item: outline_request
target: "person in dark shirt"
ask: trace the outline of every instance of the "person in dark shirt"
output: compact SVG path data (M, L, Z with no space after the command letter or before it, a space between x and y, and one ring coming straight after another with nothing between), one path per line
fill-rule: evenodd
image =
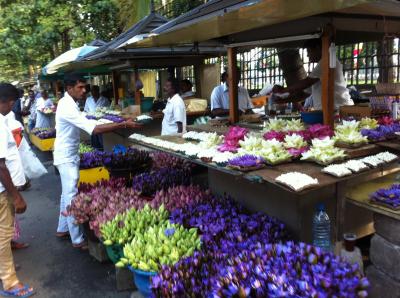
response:
M22 96L23 98L24 92L22 89L18 89L19 95L19 97L15 102L12 108L12 112L13 111L15 115L15 119L18 121L23 125L22 113L21 102L21 101Z

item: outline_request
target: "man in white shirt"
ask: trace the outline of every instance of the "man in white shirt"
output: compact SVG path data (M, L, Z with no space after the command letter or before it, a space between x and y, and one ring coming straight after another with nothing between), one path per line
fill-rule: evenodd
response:
M107 98L104 97L100 95L100 93L99 86L95 85L91 87L91 96L87 98L85 104L84 111L88 113L95 113L98 108L107 107L111 104L110 103Z
M225 76L225 82L221 85L215 87L212 92L211 97L211 111L214 117L215 116L221 117L229 115L229 108L230 104L229 95L229 90L228 75ZM253 106L250 99L249 94L246 88L238 86L238 105L239 113L252 113ZM237 85L240 80L240 71L238 68L238 72Z
M44 109L47 108L53 109L54 105L52 101L48 96L47 90L43 90L41 93L41 97L37 99L36 104L36 109L37 113L36 118L35 128L48 128L52 126L51 119L51 114L48 114L44 113Z
M175 79L168 79L165 84L164 91L169 97L165 108L163 111L164 115L162 125L162 135L168 135L185 132L186 130L186 110L185 105L183 100L179 94L179 82Z
M181 91L180 95L183 100L187 99L191 99L195 97L195 93L192 90L193 86L189 79L185 79L180 82L180 91Z
M312 103L312 107L316 110L322 110L322 101L321 94L322 86L321 81L322 75L321 64L322 50L321 39L313 39L307 41L305 45L311 63L318 63L308 77L286 88L278 85L274 86L273 91L275 93L282 93L299 94L299 92L311 87ZM354 105L354 103L347 88L343 73L343 67L336 57L336 67L334 73L334 109L338 110L340 106L350 105Z
M107 107L110 105L108 99L103 96L100 95L100 93L99 86L95 85L91 87L91 96L87 98L85 104L84 111L88 113L95 113L98 108ZM91 143L92 147L97 148L95 149L103 150L103 140L102 135L92 135L91 138Z
M27 207L22 195L18 191L15 186L25 184L25 179L24 172L15 140L7 124L7 120L6 116L10 113L15 102L18 98L18 91L12 84L2 83L0 85L0 278L2 282L4 290L0 292L0 296L21 296L28 297L34 294L33 289L20 283L16 275L11 248L11 243L14 233L14 219L15 213L24 213Z
M67 208L77 193L77 185L79 178L79 162L80 158L78 153L80 138L80 128L90 134L99 134L113 131L118 129L129 128L134 129L142 126L129 120L127 122L97 125L80 113L77 102L84 97L86 91L85 86L86 81L80 77L75 75L71 75L65 78L65 85L66 91L63 98L59 102L56 114L56 131L57 131L54 149L54 164L59 169L62 187L59 222L56 235L58 237L63 237L70 236L74 248L87 249L87 244L83 237L83 232L81 227L75 224L73 216L64 216Z

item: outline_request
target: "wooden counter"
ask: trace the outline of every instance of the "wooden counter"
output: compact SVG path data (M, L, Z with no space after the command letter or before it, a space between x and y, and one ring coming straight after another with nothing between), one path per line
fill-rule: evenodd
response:
M206 163L198 159L191 159L182 154L159 148L155 146L132 140L135 144L155 150L160 150L179 157L184 158L209 169L208 175L209 187L213 193L220 194L228 193L251 211L260 211L276 217L286 223L296 239L308 242L312 240L312 218L317 204L323 202L326 206L333 225L333 237L336 241L340 240L344 232L357 232L359 236L364 236L373 232L372 214L369 210L354 204L346 204L346 194L348 190L361 183L382 177L400 171L400 168L397 161L342 178L337 178L321 172L322 166L310 162L296 161L275 166L268 166L262 169L245 173L216 165L212 163ZM302 172L318 179L320 185L298 192L276 182L275 178L280 175L292 171ZM366 147L348 150L348 154L353 158L374 154L382 150L378 146L374 145L367 145ZM177 143L188 142L179 136L158 136L158 138Z

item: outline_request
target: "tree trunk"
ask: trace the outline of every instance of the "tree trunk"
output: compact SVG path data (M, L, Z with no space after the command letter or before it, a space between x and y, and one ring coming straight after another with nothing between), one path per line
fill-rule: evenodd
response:
M294 84L294 83L307 77L307 74L303 66L303 62L300 56L299 50L295 49L283 49L278 52L278 54L280 67L282 70L284 78L288 87Z
M393 62L391 54L393 53L394 44L394 40L392 39L389 40L385 39L379 42L378 41L377 52L377 60L379 68L379 73L378 82L381 83L389 83L394 81L395 74L394 73Z

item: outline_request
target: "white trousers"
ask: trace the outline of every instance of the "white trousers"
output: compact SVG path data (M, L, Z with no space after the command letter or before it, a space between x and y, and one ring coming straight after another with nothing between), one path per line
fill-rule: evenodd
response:
M60 209L59 222L57 232L69 232L73 244L80 244L84 239L83 234L83 230L82 226L74 223L75 219L71 216L65 216L62 214L66 212L66 208L70 205L72 200L78 192L77 186L79 178L79 163L65 163L60 165L57 165L60 175L62 187L62 191L60 205Z

